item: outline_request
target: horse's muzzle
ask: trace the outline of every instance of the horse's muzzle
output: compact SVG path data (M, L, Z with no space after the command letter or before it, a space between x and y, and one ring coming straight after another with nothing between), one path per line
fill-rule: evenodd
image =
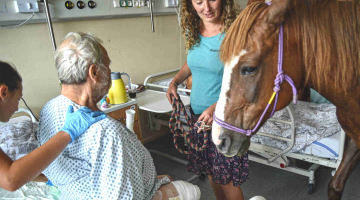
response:
M241 156L245 154L249 148L250 144L250 138L247 136L243 134L232 131L221 127L220 129L220 133L218 139L219 140L220 140L216 146L219 152L223 154L228 157L232 157L236 155Z

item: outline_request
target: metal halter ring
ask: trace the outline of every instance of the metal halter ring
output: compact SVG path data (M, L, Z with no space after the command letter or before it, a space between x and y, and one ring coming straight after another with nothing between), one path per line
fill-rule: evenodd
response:
M211 126L207 125L206 125L204 121L199 121L197 122L196 123L196 127L199 129L203 130L207 128L211 128Z

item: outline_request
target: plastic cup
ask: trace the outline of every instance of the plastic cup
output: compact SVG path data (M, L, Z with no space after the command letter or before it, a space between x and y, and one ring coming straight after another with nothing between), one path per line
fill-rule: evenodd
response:
M133 128L134 124L134 120L135 114L136 113L135 110L129 109L125 111L126 115L126 127L133 132L134 132Z

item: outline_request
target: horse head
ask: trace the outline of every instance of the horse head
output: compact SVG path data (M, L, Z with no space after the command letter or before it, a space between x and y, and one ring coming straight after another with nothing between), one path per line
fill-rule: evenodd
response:
M253 134L269 118L271 109L265 113L263 121L256 126L264 111L273 93L274 81L278 73L277 69L278 59L279 27L284 23L287 13L287 8L289 0L274 0L270 6L260 1L251 2L240 14L234 22L225 37L221 47L221 58L225 65L222 86L219 100L216 107L215 116L227 124L247 130L256 129L251 132ZM220 152L227 156L242 155L249 149L251 134L246 135L221 126L214 122L212 129L212 135L213 141ZM292 53L297 54L298 50L295 44L289 44L292 40L291 35L286 28L287 34L284 34L284 53L283 62L287 64L283 68L284 73L292 77L296 86L301 85L303 72L299 66L300 62L298 56L291 56ZM292 87L288 84L283 83L281 86L276 110L282 109L290 103L292 99Z

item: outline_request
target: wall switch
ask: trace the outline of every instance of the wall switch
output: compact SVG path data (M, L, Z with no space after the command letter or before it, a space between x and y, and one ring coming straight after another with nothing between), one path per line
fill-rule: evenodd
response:
M14 1L15 5L16 12L24 13L29 12L39 12L39 8L37 0L16 0L18 1Z

